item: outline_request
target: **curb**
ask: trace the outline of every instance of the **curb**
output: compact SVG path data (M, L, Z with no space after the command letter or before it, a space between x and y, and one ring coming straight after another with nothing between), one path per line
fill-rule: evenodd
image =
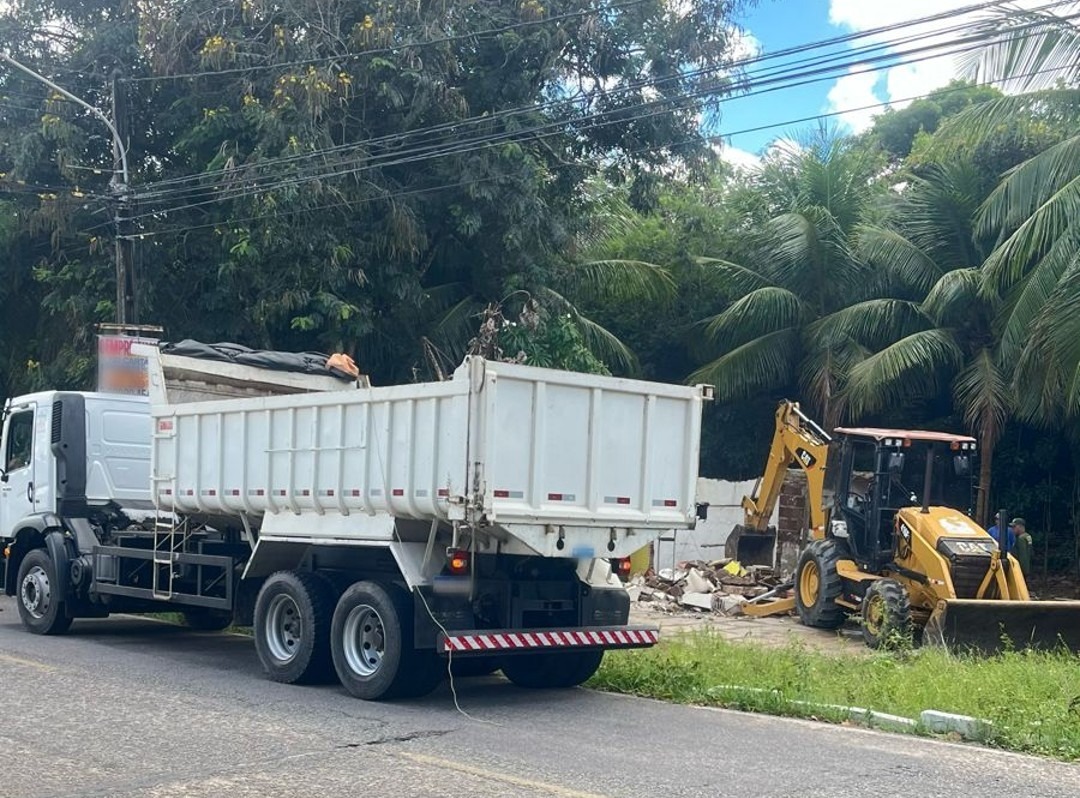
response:
M985 742L994 728L990 721L967 716L928 709L921 712L918 719L914 719L864 708L820 703L784 698L780 690L732 685L718 685L708 690L709 694L725 693L746 694L773 697L788 706L810 711L826 712L846 716L849 721L870 728L901 733L916 733L923 731L938 734L956 733L965 741Z

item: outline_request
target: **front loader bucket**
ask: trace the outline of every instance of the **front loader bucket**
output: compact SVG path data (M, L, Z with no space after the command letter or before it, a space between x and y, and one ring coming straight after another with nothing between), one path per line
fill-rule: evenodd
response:
M953 599L939 602L923 631L923 645L942 646L957 652L970 651L986 654L998 653L1005 650L1030 648L1044 650L1066 648L1071 651L1080 651L1080 601L1034 601Z
M725 557L736 560L744 566L753 565L763 565L772 567L775 563L776 533L774 528L770 527L767 532L760 532L742 525L736 525L725 542Z

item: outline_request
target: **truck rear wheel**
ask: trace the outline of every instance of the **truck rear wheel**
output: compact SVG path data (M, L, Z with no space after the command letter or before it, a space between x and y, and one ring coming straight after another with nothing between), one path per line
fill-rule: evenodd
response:
M511 682L520 687L535 689L552 689L567 688L579 685L588 680L598 669L602 661L604 651L581 651L577 652L550 652L516 655L506 657L502 666L503 673Z
M331 673L329 636L333 600L329 585L315 574L297 571L279 571L267 579L257 597L254 618L254 634L257 654L269 678L281 683L310 683L328 680Z
M66 613L65 603L62 599L63 586L57 576L53 561L44 549L34 549L26 554L19 568L17 593L19 614L23 625L31 632L44 635L62 634L70 628L72 620Z
M331 646L335 670L343 686L355 697L367 700L381 700L425 695L436 687L446 671L433 651L417 650L413 644L413 609L409 593L395 585L361 580L348 588L339 600L332 619Z

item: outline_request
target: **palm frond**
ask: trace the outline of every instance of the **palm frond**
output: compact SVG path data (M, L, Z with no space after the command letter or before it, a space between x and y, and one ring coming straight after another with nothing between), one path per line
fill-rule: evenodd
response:
M929 153L940 160L965 154L1015 129L1018 120L1032 120L1039 123L1054 125L1066 130L1080 122L1080 88L1056 88L1027 93L1010 95L971 106L945 121L934 135Z
M831 346L837 342L849 339L866 348L877 350L899 339L931 327L932 323L918 303L904 300L890 299L873 299L851 305L818 320L808 327L810 337L822 340L824 346Z
M840 423L846 412L846 398L844 392L847 376L853 366L864 359L870 352L850 338L818 346L811 349L802 360L799 379L802 398L811 406L828 429Z
M731 401L750 397L761 391L783 386L789 378L798 355L798 336L796 328L787 328L756 338L695 371L688 379L689 383L709 383L715 386L718 400Z
M1010 93L1036 90L1052 86L1059 81L1074 82L1080 79L1080 30L1075 21L1075 5L1068 4L1058 9L1023 10L1012 7L998 9L972 31L993 37L983 46L960 57L961 68L975 81L1007 81ZM1070 14L1067 18L1058 12Z
M991 448L999 438L1013 409L1013 395L1009 379L994 353L984 347L970 361L957 377L953 387L954 396L968 426L976 432L983 446Z
M570 293L615 302L630 302L641 301L665 303L673 299L677 291L677 286L669 270L662 266L642 261L618 259L592 261L576 264L566 272L564 280Z
M1003 310L1001 341L1002 356L1007 361L1016 361L1030 338L1037 321L1044 312L1057 285L1067 271L1080 265L1080 221L1072 224L1007 297L1007 302Z
M740 296L751 291L775 284L771 280L759 272L742 265L726 260L702 256L695 258L695 263L707 270L716 278L718 284L725 293L733 297Z
M921 305L921 311L940 325L950 325L957 321L970 316L982 305L988 301L983 293L983 275L979 269L969 268L967 269L956 269L945 274L934 284Z
M941 277L942 273L936 262L905 236L893 230L878 226L864 226L857 230L857 245L861 258L868 264L879 271L886 285L894 285L924 293Z
M608 365L614 365L632 373L639 371L638 360L632 351L610 331L584 316L572 302L552 288L544 287L537 290L537 299L552 312L570 314L591 352Z
M749 340L777 330L798 326L802 313L802 304L797 296L784 288L774 287L764 287L752 291L735 302L722 312L705 321L704 335L713 345L724 351L741 345Z
M464 357L470 340L476 333L477 319L483 305L473 297L467 296L448 308L436 318L428 337L452 359L459 360Z
M942 329L933 329L915 333L866 358L851 369L845 393L849 407L855 417L888 407L897 408L914 399L934 396L963 363L963 352L950 332Z

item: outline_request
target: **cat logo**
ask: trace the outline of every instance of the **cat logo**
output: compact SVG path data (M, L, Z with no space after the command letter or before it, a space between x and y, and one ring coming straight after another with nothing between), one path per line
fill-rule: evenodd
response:
M810 468L817 462L815 457L809 452L799 446L795 452L797 458L804 468Z

